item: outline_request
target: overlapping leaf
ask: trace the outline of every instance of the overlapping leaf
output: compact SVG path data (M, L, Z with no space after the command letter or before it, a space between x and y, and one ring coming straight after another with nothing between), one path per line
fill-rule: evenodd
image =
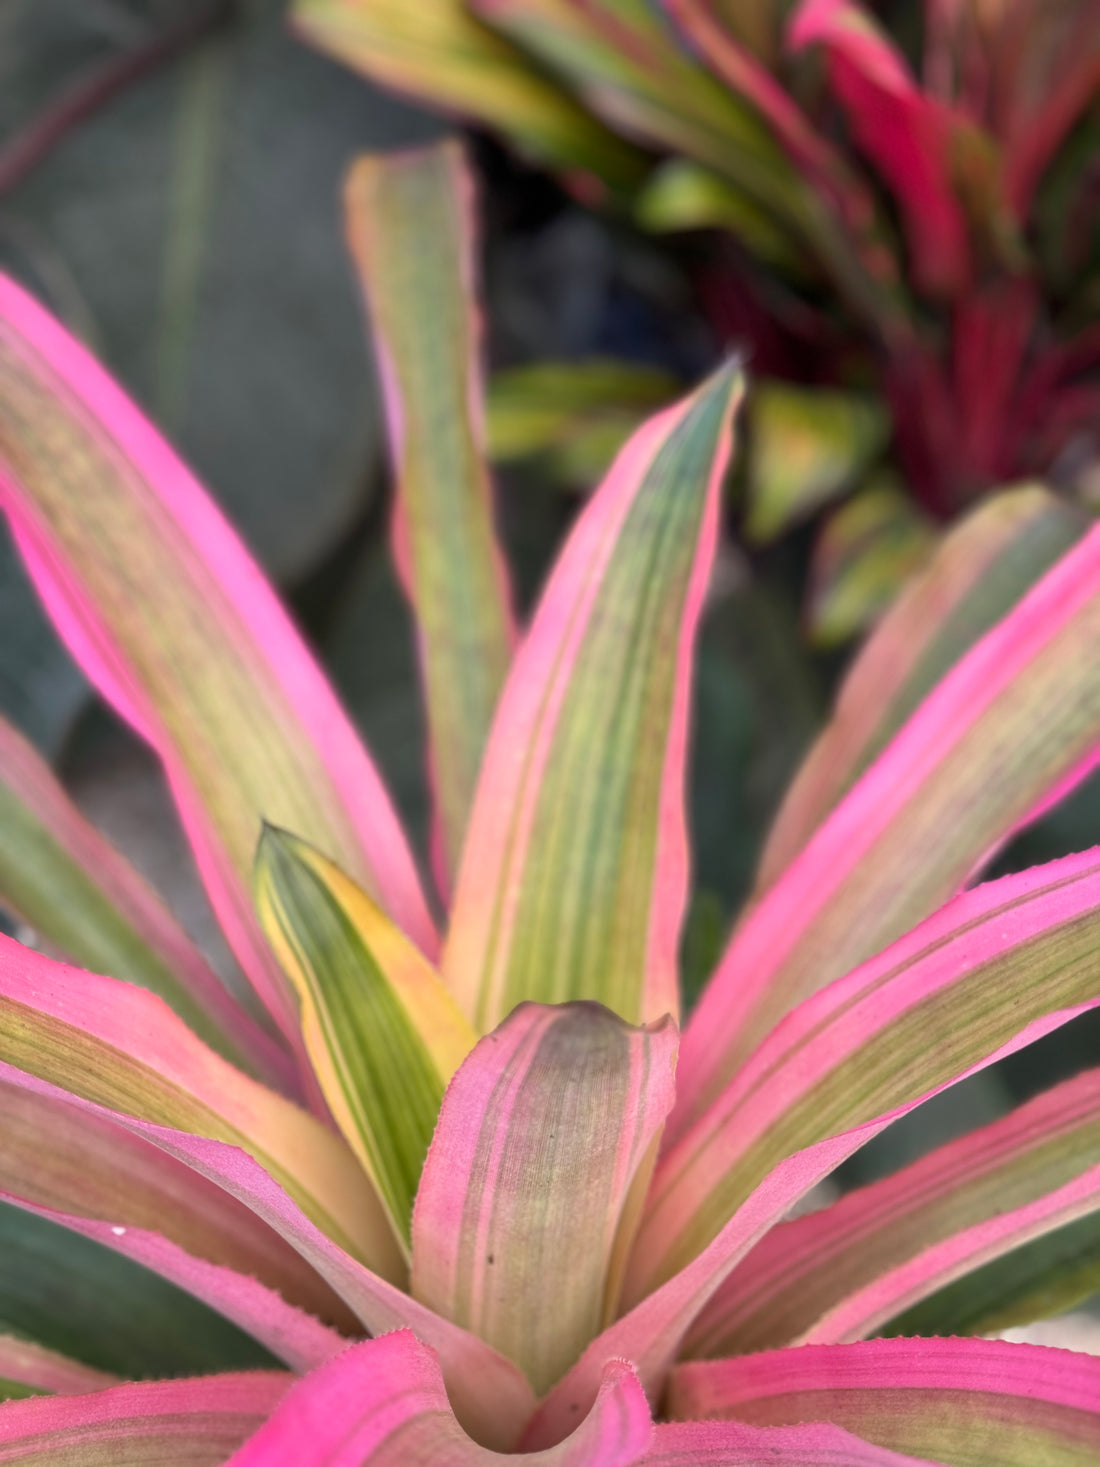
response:
M693 1355L721 1356L795 1342L838 1343L881 1332L893 1317L954 1279L1079 1216L1100 1211L1100 1072L1090 1070L991 1125L977 1130L871 1186L854 1191L830 1207L774 1229L718 1293L692 1331L687 1347Z
M729 1414L761 1426L826 1419L882 1446L962 1467L1036 1467L1090 1467L1100 1450L1100 1358L1065 1350L973 1340L873 1340L855 1345L822 1346L763 1353L724 1362L698 1362L679 1367L672 1376L671 1405L674 1415L689 1417Z
M156 894L77 810L45 762L12 727L0 721L0 902L27 922L39 935L86 968L139 984L163 997L198 1035L232 1059L244 1061L267 1077L286 1083L290 1078L288 1057L239 1007Z
M0 462L2 501L40 594L69 646L99 688L161 755L212 901L230 941L265 1002L292 1039L296 1023L284 982L256 927L247 881L262 816L283 822L317 841L378 896L415 939L430 949L434 935L410 853L380 780L314 662L237 538L174 454L86 353L21 290L5 281L0 288Z
M402 1248L406 1244L413 1200L446 1085L476 1039L439 977L415 947L344 873L302 841L267 827L257 855L255 882L260 918L298 997L305 1045L326 1100L349 1143L377 1187Z
M1100 632L1100 533L1092 529L1018 604L958 661L831 813L783 874L749 912L736 932L684 1035L682 1081L672 1128L678 1131L711 1099L773 1024L801 997L827 983L890 942L949 898L1018 825L1068 790L1092 768L1100 751L1100 686L1093 674L1091 651Z

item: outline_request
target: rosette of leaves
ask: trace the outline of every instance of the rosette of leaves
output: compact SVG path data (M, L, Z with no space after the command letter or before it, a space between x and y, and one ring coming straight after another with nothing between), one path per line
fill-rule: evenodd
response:
M83 968L0 941L0 1196L6 1205L133 1262L220 1314L267 1350L270 1368L119 1381L30 1337L1 1337L0 1455L13 1464L486 1465L520 1452L543 1464L1081 1464L1100 1451L1100 1359L980 1336L1095 1284L1100 1074L1093 1069L822 1211L785 1222L792 1207L858 1149L924 1101L1100 1004L1100 858L1093 850L984 884L975 875L1002 841L1076 786L1100 753L1100 689L1091 655L1100 622L1100 534L1082 529L1045 570L1013 567L1021 533L1051 509L1041 489L991 501L954 536L868 644L778 817L752 898L690 1019L680 1013L676 945L689 887L683 792L694 640L715 550L719 494L743 384L735 362L639 428L581 513L526 628L515 627L484 464L468 179L456 148L360 161L348 186L349 227L381 361L397 487L394 552L418 625L436 813L430 897L377 772L301 640L233 533L177 457L84 350L17 286L0 285L0 492L19 547L52 620L97 688L158 752L209 896L255 995L252 1012L230 997L150 890L78 815L46 767L8 730L2 737L6 901Z

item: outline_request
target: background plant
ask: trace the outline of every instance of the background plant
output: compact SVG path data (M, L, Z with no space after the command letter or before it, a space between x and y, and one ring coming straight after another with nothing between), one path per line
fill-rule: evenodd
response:
M749 460L747 534L759 543L853 488L859 498L827 519L817 557L808 618L821 641L840 641L876 613L928 549L932 527L992 488L1037 473L1084 492L1094 472L1100 365L1095 334L1099 259L1095 168L1100 65L1096 0L902 4L875 8L850 0L726 4L719 0L435 0L412 9L371 0L298 0L293 13L301 35L377 80L500 133L526 156L553 167L579 196L629 213L648 230L720 230L727 243L695 243L688 256L706 314L721 339L752 343L757 373L858 392L854 399L773 388L749 423L762 446ZM866 393L881 393L892 430L890 475L874 467L880 449ZM527 444L546 448L561 439L528 402ZM630 412L634 389L622 380L610 417ZM774 438L788 453L786 473L772 468ZM574 399L591 394L592 381L581 379ZM506 390L513 410L523 378Z

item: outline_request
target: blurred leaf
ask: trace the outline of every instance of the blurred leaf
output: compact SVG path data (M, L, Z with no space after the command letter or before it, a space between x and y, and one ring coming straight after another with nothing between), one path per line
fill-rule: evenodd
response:
M635 203L635 217L642 228L654 233L714 228L730 232L754 257L793 276L805 275L807 261L789 232L780 226L772 212L756 203L750 196L710 170L685 159L673 159L659 165L640 192Z
M197 1300L135 1263L53 1223L0 1202L0 1328L39 1342L92 1366L129 1377L152 1378L241 1369L271 1368L278 1364L264 1348Z
M577 362L545 362L499 371L491 381L488 405L489 452L495 460L505 462L534 456L548 478L571 488L593 489L620 447L646 416L671 401L682 387L674 375L653 366L609 359L591 359Z
M516 145L533 159L571 170L586 170L616 189L632 187L645 167L645 158L583 111L566 91L557 87L515 47L477 20L463 0L294 0L291 21L302 37L367 76L440 108L474 118L485 125L505 131Z
M826 388L804 388L777 381L757 381L750 400L750 431L747 470L748 496L745 534L758 545L772 541L798 521L853 486L882 451L887 440L888 422L882 405L867 397Z
M38 601L16 555L5 526L0 529L0 627L4 628L0 644L0 713L12 720L45 754L56 756L87 695L87 684L41 612Z
M906 579L924 563L936 540L931 526L889 473L885 471L830 517L822 529L815 548L809 591L808 620L811 637L818 646L835 647L867 628L893 601Z
M276 576L293 579L311 566L344 530L361 500L378 439L352 277L341 239L337 192L345 164L355 150L424 140L439 126L301 47L286 34L280 0L248 0L184 51L119 91L56 143L7 199L0 254L90 342L179 445ZM103 23L104 6L93 9L69 0L22 6L5 52L6 90L0 110L8 136L34 119L91 66L140 46L189 12L184 0L138 9L116 6L114 34Z
M724 904L716 894L707 890L698 890L693 897L687 915L681 940L680 966L681 999L685 1012L690 1012L702 988L719 961L727 929L727 918Z

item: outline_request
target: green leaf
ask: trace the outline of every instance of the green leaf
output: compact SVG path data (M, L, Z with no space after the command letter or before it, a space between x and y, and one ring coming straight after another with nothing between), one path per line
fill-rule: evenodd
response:
M868 397L827 388L804 388L766 379L755 383L748 404L747 494L746 535L759 545L772 541L798 521L854 486L885 447L888 425L882 406Z
M223 1317L178 1288L130 1260L53 1223L0 1202L0 1326L96 1367L134 1379L179 1376L226 1370L271 1368L279 1364L269 1352Z
M266 827L256 856L255 891L260 920L297 994L306 1046L328 1106L379 1191L399 1240L407 1245L410 1217L422 1167L448 1080L477 1040L437 975L417 950L354 883L310 846L285 833Z
M933 529L893 477L885 471L828 519L815 546L807 616L813 640L822 647L838 646L866 628L892 604L906 581L927 559L934 543Z

